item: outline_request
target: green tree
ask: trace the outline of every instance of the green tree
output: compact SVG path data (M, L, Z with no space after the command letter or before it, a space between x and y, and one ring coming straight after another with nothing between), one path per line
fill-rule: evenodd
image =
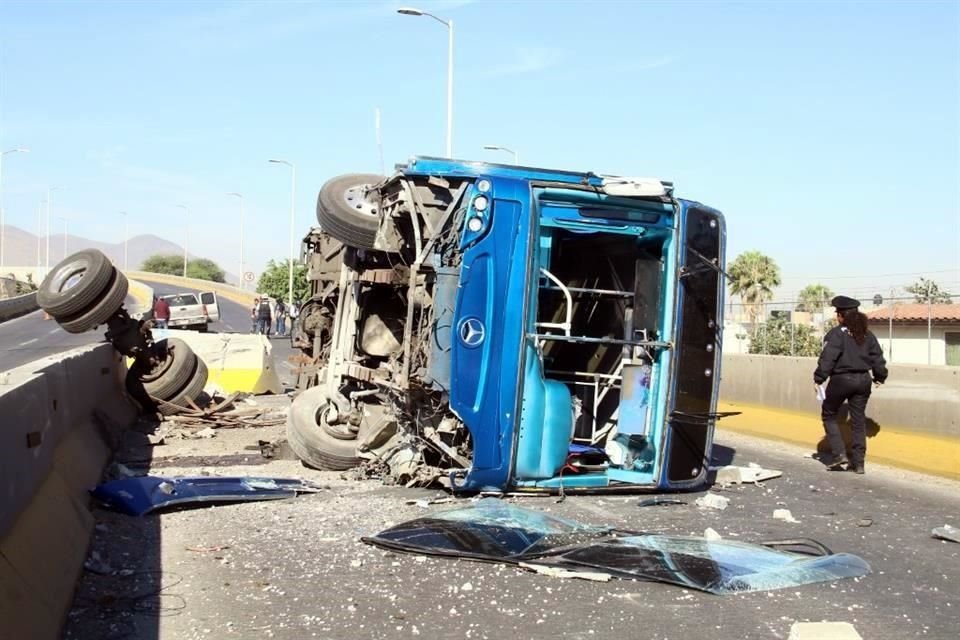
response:
M772 259L758 251L746 251L738 256L729 266L727 271L730 277L728 283L731 293L738 295L745 304L747 312L751 322L755 326L761 314L763 303L773 298L773 288L781 284L779 268Z
M941 289L935 281L921 277L916 282L904 289L915 296L916 302L926 304L952 304L952 299L950 295L947 291Z
M187 266L187 277L206 280L221 283L225 283L225 274L224 270L211 260L204 258L189 260Z
M289 303L289 259L281 262L270 260L265 269L261 274L257 286L257 291L276 299L282 299ZM293 278L293 290L295 299L302 302L310 297L310 291L306 266L298 263L294 263Z
M822 347L821 339L816 335L812 327L801 324L790 324L784 316L778 316L768 319L750 338L749 353L757 354L807 356L811 357L818 356Z
M172 275L183 275L183 257L173 254L156 254L147 258L142 264L140 269L141 271Z
M145 259L141 266L141 271L179 276L183 276L183 257L175 254L156 254ZM225 273L214 261L204 258L196 258L188 261L186 273L187 277L222 283L225 282Z
M808 285L798 293L798 303L796 307L796 311L815 313L822 311L827 306L834 296L834 293L825 285L817 283Z

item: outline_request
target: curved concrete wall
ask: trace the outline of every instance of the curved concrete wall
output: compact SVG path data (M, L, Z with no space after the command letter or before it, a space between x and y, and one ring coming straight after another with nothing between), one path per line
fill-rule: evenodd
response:
M36 293L33 292L28 294L0 300L0 322L31 312L39 308L36 298Z
M122 430L136 419L137 412L125 394L123 380L127 370L120 356L108 343L82 347L54 357L48 357L0 374L0 605L0 638L57 639L71 601L76 582L82 568L94 522L89 509L88 490L96 485Z
M257 296L255 292L243 290L233 286L220 283L216 283L206 280L196 279L157 273L136 271L126 271L125 273L131 278L144 282L149 282L167 284L175 286L180 286L188 290L213 291L227 299L245 305L252 305L253 301Z
M891 364L887 383L873 392L868 407L868 416L879 424L888 425L904 430L949 437L960 437L960 367ZM723 357L720 398L724 401L748 403L754 405L819 415L819 405L814 396L813 372L816 367L816 358L730 354Z

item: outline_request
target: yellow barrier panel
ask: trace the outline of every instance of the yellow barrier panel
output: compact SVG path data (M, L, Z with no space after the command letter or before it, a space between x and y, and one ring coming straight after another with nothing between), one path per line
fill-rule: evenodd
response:
M877 462L925 473L956 479L960 479L960 439L923 433L897 426L881 425L879 431L871 437L868 427L867 452L867 463ZM814 449L825 436L820 417L814 414L795 412L742 403L720 402L717 411L742 411L742 415L725 418L719 423L719 428L754 436L796 444Z
M259 335L222 333L218 334L205 334L189 331L171 331L154 329L152 332L154 340L173 337L180 339L187 343L207 366L209 371L208 386L215 386L225 393L242 392L257 394L272 393L283 393L283 388L274 366L271 343L265 336Z

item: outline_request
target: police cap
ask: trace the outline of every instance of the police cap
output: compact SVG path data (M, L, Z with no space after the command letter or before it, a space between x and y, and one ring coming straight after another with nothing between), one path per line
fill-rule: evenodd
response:
M860 302L856 299L841 295L834 297L831 301L831 306L835 307L837 311L841 311L855 309L860 306Z

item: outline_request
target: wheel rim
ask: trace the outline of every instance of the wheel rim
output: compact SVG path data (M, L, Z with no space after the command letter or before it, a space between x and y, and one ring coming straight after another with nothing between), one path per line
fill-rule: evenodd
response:
M356 440L358 433L358 428L352 425L343 423L331 424L326 420L326 415L329 408L329 402L318 409L315 416L315 422L325 433L338 440Z
M85 268L80 268L69 275L62 283L59 292L65 292L70 290L78 284L84 277L86 270Z
M165 351L164 359L157 366L141 376L140 375L140 380L144 382L154 382L164 375L173 363L174 358L172 349L169 346Z
M378 212L377 206L367 198L368 189L370 185L366 184L352 186L344 191L344 202L355 212L362 215L372 217L376 217Z

